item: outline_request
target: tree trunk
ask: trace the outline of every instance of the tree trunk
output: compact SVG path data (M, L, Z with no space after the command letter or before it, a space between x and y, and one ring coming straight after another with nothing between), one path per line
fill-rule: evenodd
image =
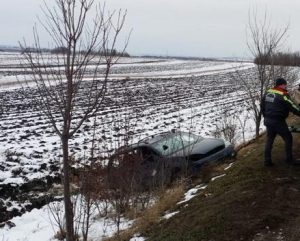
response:
M261 121L261 115L259 115L259 117L258 115L256 119L256 123L255 138L257 139L258 138L260 133L259 133Z
M75 241L74 239L73 214L73 206L71 201L70 192L70 185L69 168L70 170L69 163L69 156L68 154L69 150L68 143L69 139L67 135L63 136L62 135L61 141L62 139L63 157L63 175L64 195L65 214L66 226L66 240L69 241Z

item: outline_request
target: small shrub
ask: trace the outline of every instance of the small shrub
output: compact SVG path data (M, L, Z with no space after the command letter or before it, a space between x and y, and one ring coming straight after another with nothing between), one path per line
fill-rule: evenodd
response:
M136 223L137 230L145 230L155 223L157 223L160 219L163 214L168 210L172 209L176 204L181 199L184 194L185 190L185 182L180 182L182 183L175 183L173 187L167 190L163 190L158 196L159 196L158 200L155 204L145 211L143 215L140 217Z
M54 238L62 241L66 238L66 231L65 230L61 230L59 231L55 234Z

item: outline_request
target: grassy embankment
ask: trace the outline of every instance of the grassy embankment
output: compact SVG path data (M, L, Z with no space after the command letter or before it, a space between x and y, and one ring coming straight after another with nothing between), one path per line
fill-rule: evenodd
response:
M150 237L146 240L161 240L165 241L188 240L222 241L251 240L257 241L262 240L269 240L295 241L300 239L300 166L289 166L284 163L285 155L283 142L280 138L276 138L273 151L273 160L276 166L267 168L263 166L263 151L265 140L265 134L254 143L240 150L236 162L233 167L225 171L226 176L209 183L206 189L193 199L186 205L179 207L180 212L168 220L163 220L154 224L142 233L146 237ZM294 133L294 150L295 158L300 159L300 133Z

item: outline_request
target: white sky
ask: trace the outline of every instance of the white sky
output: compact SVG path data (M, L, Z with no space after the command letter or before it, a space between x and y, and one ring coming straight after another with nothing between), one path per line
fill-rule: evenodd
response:
M297 43L300 43L300 0L184 0L106 0L106 6L111 10L120 8L127 9L128 12L125 31L133 30L127 52L133 55L141 55L145 54L156 55L186 56L209 57L249 57L246 45L246 27L248 20L248 12L250 8L257 8L259 13L263 14L266 9L272 20L273 25L278 27L290 24L288 40L284 46L288 49L298 51L300 47ZM32 35L32 28L37 19L37 15L41 15L40 5L43 5L43 0L0 0L0 45L17 45L18 41L25 37L29 42ZM55 0L46 0L46 2L52 2Z

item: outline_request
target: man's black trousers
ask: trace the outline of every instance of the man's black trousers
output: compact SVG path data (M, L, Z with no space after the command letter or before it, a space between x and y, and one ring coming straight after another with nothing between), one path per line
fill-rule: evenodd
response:
M289 130L287 125L285 121L283 122L272 121L272 123L265 123L267 130L267 139L265 147L265 164L269 164L273 162L272 161L271 153L275 137L278 135L282 137L285 143L286 161L288 163L292 163L293 161L292 147L293 145L293 138L291 133Z

